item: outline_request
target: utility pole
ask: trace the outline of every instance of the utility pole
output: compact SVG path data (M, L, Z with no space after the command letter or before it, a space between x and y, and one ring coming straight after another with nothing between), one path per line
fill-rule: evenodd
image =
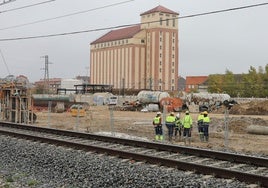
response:
M49 93L49 69L48 64L52 64L50 63L49 63L48 59L48 55L44 55L46 56L42 56L41 58L45 58L45 66L44 71L45 69L44 78L44 87L43 94L47 93L48 95Z
M85 67L86 71L86 76L85 74L86 78L86 83L89 84L89 66L87 66Z
M122 95L125 96L125 78L122 78Z
M151 76L149 79L149 89L152 90L153 90L153 80Z

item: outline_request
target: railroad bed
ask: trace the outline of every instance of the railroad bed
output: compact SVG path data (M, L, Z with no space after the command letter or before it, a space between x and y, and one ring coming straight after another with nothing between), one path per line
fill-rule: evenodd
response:
M126 161L134 161L137 163L145 163L156 164L159 168L163 166L171 167L171 168L194 172L198 174L212 175L218 177L238 180L244 182L257 184L264 187L268 186L268 160L267 158L242 155L232 153L220 152L189 147L178 146L176 145L125 139L91 134L80 133L76 132L52 129L8 123L1 123L0 129L0 133L13 136L52 144L59 145L86 151L93 151L99 153L104 153L110 156L111 155L126 159Z

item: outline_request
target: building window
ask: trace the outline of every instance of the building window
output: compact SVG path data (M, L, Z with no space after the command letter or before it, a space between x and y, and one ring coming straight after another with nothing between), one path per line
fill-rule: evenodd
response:
M176 65L174 64L176 63L172 62L172 66Z
M173 52L175 49L174 45L172 48Z
M174 69L172 69L172 73L174 73Z
M161 71L161 67L159 70L160 74L162 70Z
M159 63L160 67L162 64L161 60Z
M172 86L172 91L174 91L174 86Z
M160 37L159 39L161 43L162 39L162 38Z
M144 39L141 39L141 43L144 43Z
M160 53L159 55L161 59L162 55L162 54Z
M173 39L173 43L175 43L175 39Z
M159 83L162 83L162 81L163 80L159 79Z
M173 20L173 27L177 26L176 25L175 23L176 23L174 18Z
M169 19L166 19L166 26L169 26Z
M174 84L174 79L172 79L172 84Z
M174 58L175 57L173 53L172 58Z
M160 49L161 51L162 47L160 44Z
M127 38L126 43L128 43L128 39Z
M160 18L160 25L162 25L162 18Z

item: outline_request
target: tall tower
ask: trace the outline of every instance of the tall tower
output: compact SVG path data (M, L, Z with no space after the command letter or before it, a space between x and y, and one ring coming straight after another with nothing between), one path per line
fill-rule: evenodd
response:
M178 68L178 16L179 14L166 8L162 6L158 6L154 8L141 14L141 29L145 30L146 36L146 55L145 53L146 61L145 63L146 67L146 89L157 90L165 90L172 91L177 90Z
M170 10L162 6L158 6L141 14L141 24L115 30L110 31L94 41L90 45L90 72L91 84L108 84L113 85L115 89L123 89L142 90L144 89L166 91L173 91L177 90L178 70L178 13Z

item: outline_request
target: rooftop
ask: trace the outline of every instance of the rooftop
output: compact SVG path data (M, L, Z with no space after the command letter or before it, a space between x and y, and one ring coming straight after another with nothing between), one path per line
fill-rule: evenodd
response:
M91 43L91 44L95 44L99 43L112 41L124 39L131 38L136 34L141 31L140 24L138 25L132 26L116 30L112 30L96 40Z
M171 10L160 5L152 9L140 14L140 16L153 13L155 12L159 12L173 14L180 15L178 13Z

